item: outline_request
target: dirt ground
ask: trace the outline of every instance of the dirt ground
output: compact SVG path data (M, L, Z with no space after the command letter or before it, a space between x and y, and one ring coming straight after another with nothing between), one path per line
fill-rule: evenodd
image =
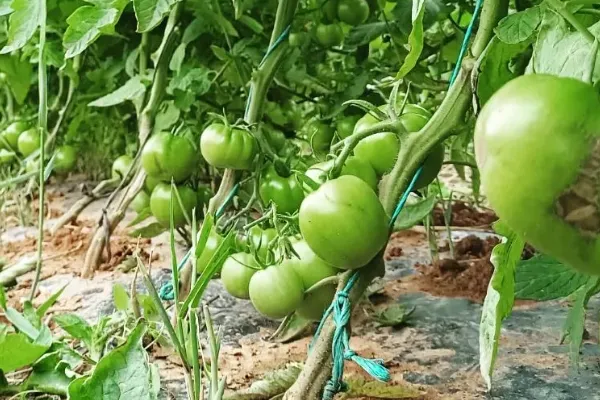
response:
M455 257L450 259L451 247L445 232L441 210L434 212L439 255L432 261L425 230L420 226L393 235L386 250L387 274L369 300L361 303L354 313L351 346L359 355L383 359L392 376L389 386L376 386L352 363L346 362L346 376L353 390L339 398L366 399L394 398L403 399L572 399L588 399L577 388L600 383L598 371L599 359L590 346L584 347L583 358L586 374L573 378L568 372L568 354L558 342L561 324L567 309L564 302L542 304L522 303L504 327L495 391L487 394L478 369L478 325L480 309L493 268L489 260L491 250L498 240L489 226L496 218L488 209L477 210L461 201L453 205L452 251ZM112 312L111 292L114 282L130 285L133 274L128 266L130 256L139 248L145 263L151 263L158 280L168 280L170 264L168 238L165 234L152 239L139 240L128 236L125 222L111 238L111 259L105 259L92 280L80 278L81 268L90 236L97 222L103 200L90 205L77 221L44 238L45 260L40 288L35 303L39 304L65 283L70 283L51 312L76 312L88 319L96 319L98 315ZM231 391L247 387L270 371L305 359L310 335L287 344L268 341L277 324L260 317L248 303L233 299L222 290L219 282L211 282L207 295L219 298L210 306L216 322L224 327L224 342L220 367ZM14 226L0 235L0 256L11 264L36 252L35 228ZM152 359L159 364L167 398L184 399L181 367L174 356L155 345ZM81 196L80 183L75 178L52 188L49 206L51 216L57 217ZM384 326L372 316L399 304L414 311L407 322L395 327ZM17 309L28 292L33 276L31 272L17 279L17 285L8 290L8 301ZM588 344L597 342L597 324L591 323ZM182 242L177 248L180 255L186 251ZM523 257L531 256L529 249ZM128 215L127 222L135 216Z

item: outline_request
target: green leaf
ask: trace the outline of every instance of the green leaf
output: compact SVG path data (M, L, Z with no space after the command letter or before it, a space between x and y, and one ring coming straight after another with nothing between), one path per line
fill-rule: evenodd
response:
M111 0L109 1L94 1L92 6L87 5L80 7L71 14L67 19L68 28L65 32L63 39L63 44L66 50L65 58L71 58L84 52L101 34L113 34L115 26L129 0Z
M137 32L146 32L151 30L159 24L170 11L172 7L178 0L133 0L133 6L138 23L137 28Z
M569 341L569 347L570 359L572 366L577 367L580 354L579 354L585 328L585 313L590 297L595 294L600 286L600 277L590 277L586 285L577 291L574 303L570 307L563 329L563 334L561 343L568 339Z
M430 214L434 207L437 200L435 194L417 203L413 204L408 204L403 208L394 224L394 230L398 231L408 229L412 227L423 220L426 216Z
M494 37L488 46L480 65L477 83L477 94L481 105L485 104L494 93L507 82L525 72L521 70L516 70L513 66L513 60L520 55L528 47L529 43L525 42L514 44L508 44L499 40L498 38Z
M128 224L126 225L129 227L134 226L144 221L152 216L152 214L150 208L151 207L147 207L137 213L136 217Z
M238 20L252 30L254 33L259 34L263 32L264 28L262 24L255 19L251 17L248 15L242 15Z
M93 331L91 326L82 318L74 314L67 313L53 316L53 320L65 331L74 338L82 341L89 347L91 346L92 338Z
M6 294L3 286L1 284L0 287L0 308L4 309L4 311L7 307L7 303Z
M31 340L35 340L40 334L39 330L33 326L29 320L23 316L23 315L13 308L8 307L5 312L6 318L14 325L16 329L28 336Z
M576 291L584 285L591 279L590 276L582 274L570 267L559 262L548 256L539 254L528 260L521 261L517 267L515 279L515 297L521 299L528 299L540 301L544 301L567 297Z
M364 45L369 43L373 40L379 37L388 31L388 25L384 22L375 22L356 26L351 28L347 35L345 39L344 44L351 47Z
M41 357L49 348L51 344L51 338L49 344L46 337L49 332L45 326L44 335L39 341L32 342L22 333L5 334L0 336L0 369L4 372L11 372L23 367L30 365Z
M155 133L163 131L168 131L179 121L181 113L179 109L176 106L173 101L165 101L162 105L159 111L156 116L153 130Z
M396 76L396 79L401 79L407 75L416 65L423 49L424 44L423 31L424 33L423 20L425 9L424 5L426 0L414 0L412 8L412 29L408 39L408 43L410 47L409 53L406 57Z
M313 322L293 313L293 314L285 318L270 339L279 343L286 343L298 339L304 335L313 324Z
M543 73L584 80L591 75L594 83L600 79L600 57L592 64L595 55L593 43L589 42L582 33L570 30L570 27L564 19L548 9L544 15L528 69L528 72L541 74ZM595 37L600 37L600 21L587 28Z
M479 335L480 351L480 370L484 380L490 390L493 371L498 349L498 343L501 329L502 321L510 315L514 303L515 271L524 247L524 241L506 225L502 221L498 221L494 226L497 233L503 236L502 242L495 246L492 252L491 261L495 268L488 286L488 290L483 304Z
M34 390L46 393L54 394L66 397L68 386L72 379L66 375L66 370L71 364L63 359L63 351L58 350L45 354L36 361L32 368L32 372L24 383L24 387L28 390Z
M0 16L8 15L12 13L13 11L12 6L11 8L12 0L0 0Z
M415 309L415 307L408 309L402 304L398 303L389 306L372 317L382 326L389 326L396 327L405 324Z
M65 289L68 284L68 283L52 295L43 303L39 306L37 310L37 314L39 318L42 318L46 313L56 302Z
M41 2L38 0L13 0L11 4L11 9L15 11L10 15L9 20L8 41L4 47L0 50L0 54L5 54L20 49L30 40L45 17L42 12Z
M113 297L113 302L117 310L122 311L127 311L129 308L130 297L128 293L126 288L121 284L114 284L112 293Z
M146 351L142 344L142 340L147 330L147 324L142 320L130 334L126 342L109 353L98 362L91 376L78 378L69 384L68 393L68 399L73 400L114 399L156 400L153 381L156 378L151 369Z
M157 222L153 222L148 225L139 228L128 234L132 237L151 238L155 237L168 230L168 228Z
M27 60L23 60L16 54L12 55L0 55L0 70L6 74L7 82L17 102L22 105L31 87L31 80L33 73L33 67Z
M528 41L540 24L543 16L542 9L540 6L534 6L523 11L512 14L505 17L500 21L495 29L496 37L501 41L507 44L515 44Z
M146 89L139 76L134 76L127 81L124 85L112 92L88 104L91 107L108 107L123 103L128 100L135 100L141 97L145 93Z

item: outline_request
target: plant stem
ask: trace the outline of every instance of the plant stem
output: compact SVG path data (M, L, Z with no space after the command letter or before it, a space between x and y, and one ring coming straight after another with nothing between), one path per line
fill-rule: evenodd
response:
M38 194L39 198L37 257L35 276L33 281L29 298L31 301L34 298L41 275L43 250L44 226L45 214L44 210L45 196L45 173L44 169L45 155L45 139L47 128L48 109L47 104L47 82L45 58L46 26L46 0L40 0L40 13L41 19L40 23L39 44L38 75L38 94L39 98L38 117L38 129L40 136L40 151L39 190Z
M9 120L12 120L14 117L14 100L10 87L7 85L5 85L6 109L7 115Z

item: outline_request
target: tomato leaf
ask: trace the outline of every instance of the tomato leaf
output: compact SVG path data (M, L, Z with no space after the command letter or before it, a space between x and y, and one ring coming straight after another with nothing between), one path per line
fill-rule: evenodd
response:
M507 44L515 44L528 41L532 36L542 21L543 12L541 6L535 6L522 11L507 16L500 21L495 29L496 37L501 41Z
M559 262L548 256L539 254L530 259L522 261L518 264L515 277L515 297L521 299L528 299L540 301L546 301L566 297L572 294L590 281L591 278L587 275L582 274L570 267Z
M65 58L71 58L84 52L101 34L113 34L115 26L129 0L111 0L102 2L98 1L93 3L93 5L87 5L77 8L67 19L68 27L63 37L63 44L66 50Z
M169 229L158 222L153 222L145 226L139 228L128 234L132 237L151 238L155 237L168 230Z
M148 355L142 344L142 340L147 330L147 323L141 321L129 335L125 344L113 350L100 360L94 369L91 376L83 376L71 382L68 389L68 398L74 400L98 399L116 396L117 399L125 394L127 398L139 400L154 400L158 397L155 391L156 376L152 370L151 365L148 360Z
M33 69L32 64L16 55L0 55L0 71L4 72L6 76L8 84L18 104L22 104L30 90L31 84L31 78L33 74Z
M577 291L574 302L571 306L563 327L563 334L561 339L561 343L568 339L569 343L570 362L572 366L577 367L580 354L579 354L585 328L585 313L590 297L595 294L600 286L600 277L590 277L587 283Z
M151 30L157 26L171 10L172 7L178 0L133 0L133 6L138 23L137 28L137 32L146 32Z
M577 31L571 31L570 27L564 19L549 9L545 13L534 48L532 57L528 67L528 73L543 73L584 80L591 76L596 83L600 78L600 58L598 58L592 66L595 55L594 46L583 34ZM587 28L596 37L600 37L600 21Z
M293 341L302 337L307 334L308 328L312 325L312 321L303 318L295 313L294 312L291 316L287 317L281 322L280 326L270 339L276 342L281 343L285 343Z
M373 40L379 37L384 33L388 32L388 25L384 22L373 22L375 23L370 23L352 27L348 33L344 43L347 46L359 46L364 45L369 43Z
M135 76L130 79L122 86L114 91L100 98L99 98L88 104L91 107L108 107L123 103L128 100L134 101L139 98L145 93L146 89L139 76Z
M497 233L503 236L502 242L495 246L492 252L491 261L495 268L488 286L488 290L483 304L479 335L480 351L480 370L483 378L487 385L488 389L491 389L491 381L498 349L502 321L510 315L514 304L515 274L516 266L520 259L525 242L506 225L501 220L493 226Z
M41 23L46 18L43 14L40 0L13 0L10 7L14 12L10 15L9 20L8 41L4 47L0 50L0 54L5 54L22 48L32 37Z
M498 38L494 37L488 46L485 54L479 66L479 70L477 82L477 93L479 101L481 105L485 104L493 94L507 82L523 73L525 69L514 68L513 60L518 57L528 46L529 42L522 42L515 44L508 44L499 40Z
M409 53L406 57L396 76L396 79L403 79L416 65L423 49L424 41L423 32L424 34L423 20L425 9L424 5L426 0L413 0L412 17L412 29L408 39L408 43L410 47Z
M420 222L433 210L437 200L435 194L425 199L414 204L408 204L404 206L397 219L394 225L394 230L397 231L408 229Z

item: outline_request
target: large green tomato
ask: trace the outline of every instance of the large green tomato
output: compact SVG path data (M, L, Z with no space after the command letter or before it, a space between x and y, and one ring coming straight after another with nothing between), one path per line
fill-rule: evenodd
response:
M28 129L29 125L22 121L15 121L8 126L1 134L10 147L11 150L16 151L18 148L18 139L21 134ZM5 141L1 141L1 143Z
M145 189L149 192L147 193L152 193L152 192L156 186L160 183L161 183L161 180L154 177L150 176L147 175L145 179Z
M338 46L342 44L344 38L344 34L342 29L340 25L335 23L329 25L323 24L319 24L316 29L315 33L318 43L327 48Z
M497 91L482 108L475 127L475 147L477 163L481 173L482 188L489 202L500 218L526 241L543 252L585 273L600 275L600 187L598 179L600 171L600 100L597 92L592 86L575 79L542 74L528 74L510 81Z
M144 191L142 190L136 195L130 204L129 207L135 211L135 212L139 213L148 208L149 208L150 204L150 195Z
M144 146L141 157L142 166L148 175L166 182L170 182L172 178L178 183L184 181L190 177L194 170L198 159L196 151L193 144L186 138L182 136L177 136L164 132L153 135Z
M288 177L284 177L278 174L274 166L270 165L262 174L259 186L259 194L263 202L267 204L272 201L277 207L278 213L287 214L292 214L298 210L304 198L304 191L301 185L293 174Z
M341 170L341 175L353 175L365 181L372 189L376 189L378 181L375 171L369 163L359 158L353 156L349 156ZM319 184L321 184L325 182L329 173L333 167L335 160L331 160L319 163L318 163L311 166L306 172L306 176L307 176Z
M353 116L347 116L339 118L336 122L336 130L338 135L341 139L345 139L347 137L353 135L355 125L360 118L361 117L352 115Z
M77 154L76 150L73 146L67 145L63 145L65 146L58 147L55 153L54 160L53 171L58 174L61 175L67 174L72 171L76 164L77 160Z
M133 163L133 158L127 155L123 155L114 160L112 167L112 178L122 180L126 175Z
M331 284L322 287L313 292L306 294L304 300L296 310L296 313L301 317L313 321L320 321L322 318L326 309L331 305L336 293L336 284Z
M223 242L224 238L218 234L215 230L212 230L209 235L206 243L201 253L197 257L197 273L200 274L205 270L212 258L215 254L218 248L221 244ZM222 267L222 263L221 265L217 267L217 271L220 271Z
M202 132L200 145L202 154L205 160L211 165L218 168L226 168L240 170L249 170L258 150L256 140L251 133L241 129L235 128L218 123L213 123Z
M354 25L354 26L363 24L368 19L370 11L368 2L365 0L339 0L337 11L338 16L340 20L350 25Z
M344 269L356 269L365 265L386 245L389 231L388 224L389 218L375 193L370 186L360 179L351 175L344 175L323 184L319 189L308 195L301 205L299 216L299 222L301 233L312 250L322 259L337 268Z
M35 151L39 149L40 145L40 136L36 128L32 128L27 130L19 135L18 140L17 146L20 153L25 157L29 156Z
M274 240L277 236L277 232L274 228L262 229L256 225L249 229L248 235L249 233L248 241L250 246L256 250L257 255L261 261L266 262L269 250L268 246L270 242Z
M154 189L150 198L150 208L153 215L159 223L165 226L170 226L170 212L171 190L171 185L166 183L159 183ZM186 186L178 186L177 190L184 208L182 208L174 194L173 215L174 213L174 226L179 227L186 224L186 213L191 221L193 209L197 206L197 195L194 190Z
M322 5L322 10L327 20L331 22L335 21L337 18L337 14L338 0L326 0Z
M295 272L293 268L284 261L282 264L271 266L263 270L258 271L251 277L249 288L249 296L252 303L256 310L261 314L269 318L276 319L281 319L294 312L304 299L304 290L301 279Z
M321 152L325 152L329 150L332 140L334 136L334 130L328 125L324 123L317 120L313 120L308 124L304 130L303 135L311 144L314 150Z
M234 297L241 299L250 299L249 290L250 281L253 276L260 268L258 264L255 260L252 254L241 252L233 254L226 259L222 267L220 276L224 287L227 292Z
M400 148L400 143L398 138L393 132L383 132L377 134L371 135L360 141L356 146L354 150L354 154L365 161L369 162L380 176L390 171L394 164ZM407 132L416 132L423 128L430 117L422 114L428 112L418 106L407 104L403 110L403 114L399 117ZM354 129L354 133L359 132L377 123L379 121L372 115L368 113L357 122ZM378 107L385 112L387 105Z

